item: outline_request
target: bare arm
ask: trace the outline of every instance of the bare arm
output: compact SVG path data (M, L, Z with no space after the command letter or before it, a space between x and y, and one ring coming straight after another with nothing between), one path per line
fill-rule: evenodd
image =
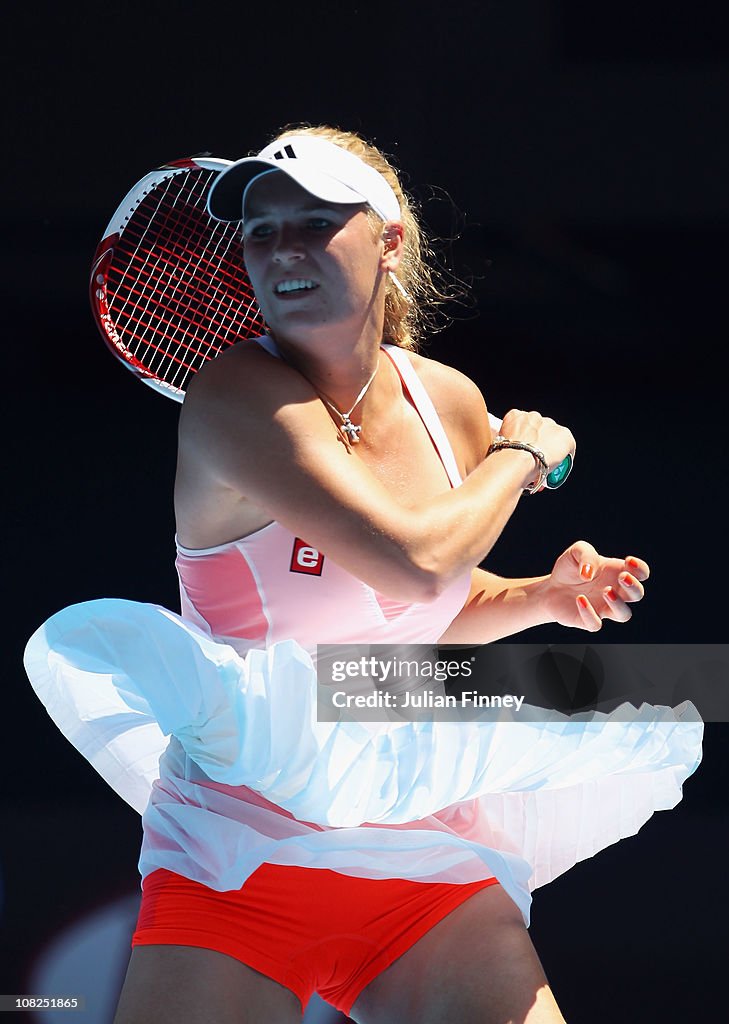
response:
M552 622L593 632L599 631L606 619L626 623L632 616L631 605L642 600L644 593L643 583L650 575L649 564L634 555L620 558L602 556L588 541L576 541L557 558L550 575L520 579L504 579L478 568L473 570L471 590L463 608L440 639L440 643L483 644L518 633L533 626Z
M332 558L345 569L382 592L403 600L430 600L458 576L478 564L492 548L535 470L531 454L508 450L475 465L460 488L438 495L413 508L398 504L365 463L338 443L331 419L307 381L289 366L253 348L216 359L196 378L188 392L180 424L181 453L191 453L215 486L229 489ZM474 402L471 390L462 398Z
M465 605L440 639L440 643L469 644L485 644L514 634L531 627L553 621L547 605L549 576L534 577L519 579L505 579L477 567L472 573L471 589Z

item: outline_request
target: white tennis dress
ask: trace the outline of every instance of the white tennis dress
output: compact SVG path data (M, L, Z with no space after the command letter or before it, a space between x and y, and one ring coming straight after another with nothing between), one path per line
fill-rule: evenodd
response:
M635 834L654 812L677 805L683 783L700 762L702 726L693 706L631 708L570 718L534 708L531 721L413 722L317 722L314 656L317 643L435 643L465 603L471 579L465 574L433 602L405 604L387 599L274 522L246 538L200 551L178 547L182 617L162 607L108 598L65 608L39 628L28 643L24 662L34 689L61 731L125 800L143 814L142 876L163 867L221 891L238 889L262 862L330 869L355 876L463 883L496 876L529 921L530 891L621 838ZM424 423L454 488L461 483L453 453L432 403L403 351L384 345ZM271 338L259 342L276 355Z

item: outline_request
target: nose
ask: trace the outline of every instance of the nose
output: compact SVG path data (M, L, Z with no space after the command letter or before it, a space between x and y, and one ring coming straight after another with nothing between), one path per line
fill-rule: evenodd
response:
M305 250L300 235L293 227L287 226L282 226L277 235L273 249L273 257L274 261L281 264L295 262L305 257Z

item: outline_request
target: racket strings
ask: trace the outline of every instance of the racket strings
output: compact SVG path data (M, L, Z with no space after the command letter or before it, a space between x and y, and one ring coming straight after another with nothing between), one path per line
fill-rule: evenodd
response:
M215 321L212 309L206 307L208 287L201 287L202 254L208 241L201 238L199 229L196 233L191 222L195 209L194 203L205 197L205 190L211 176L205 173L203 182L204 190L196 194L189 188L181 188L178 181L168 181L151 221L158 231L156 239L148 230L149 240L156 251L156 258L153 270L158 279L156 289L151 298L158 306L162 320L161 345L155 345L157 360L151 359L150 368L155 375L166 378L174 367L198 368L202 360L187 363L183 357L200 353L200 345L194 343L202 321L200 314L207 315L208 328L219 334L231 325ZM207 262L213 270L217 269L213 260ZM180 383L178 373L170 382ZM183 184L187 175L180 175L179 179ZM148 304L143 311L146 317L149 312ZM189 336L189 342L184 336L185 331ZM169 365L163 365L166 356Z
M198 256L189 266L191 276L186 279L187 288L186 295L194 298L197 282L203 275L206 279L211 268L215 268L210 287L205 296L205 308L216 331L215 335L210 333L198 319L192 340L196 347L198 356L204 361L209 358L215 343L215 338L224 332L228 335L235 322L235 308L231 303L231 287L237 290L237 281L241 277L242 255L239 245L237 266L232 260L224 258L235 239L235 228L217 221L212 224L208 219L202 220L197 207L188 206L190 213L183 227L185 236L189 236ZM212 175L208 175L202 196L206 196ZM171 383L179 385L179 372L172 379ZM231 280L233 270L236 276Z
M176 199L166 218L164 226L176 240L180 240L181 257L185 262L185 275L175 274L171 297L175 304L195 312L197 284L206 268L216 265L215 254L217 246L212 244L218 225L214 224L204 240L200 236L205 233L199 218L195 201L205 196L212 174L202 175L198 184L203 186L203 191L197 190L193 195L190 188L179 188ZM197 316L193 332L189 339L190 343L179 341L176 352L170 352L171 359L178 364L178 370L169 381L175 385L179 383L179 358L183 348L190 350L195 348L200 355L200 320ZM212 296L205 296L207 304L204 308L217 335L225 325L215 319L216 310ZM165 367L159 362L151 367L155 374L167 378L171 367ZM213 278L213 291L218 291L220 287ZM206 220L206 227L212 222ZM187 261L188 256L194 257Z
M215 173L198 168L170 174L142 199L122 233L107 272L107 292L110 297L110 311L133 356L155 376L182 391L191 377L207 360L244 336L253 336L265 328L252 291L243 272L242 248L236 227L211 220L205 210L207 192Z
M113 302L109 303L119 327L128 339L128 351L143 363L146 356L146 320L140 317L141 310L149 307L149 301L142 305L146 290L143 286L157 280L158 260L153 262L150 249L146 242L146 231L142 230L132 251L127 254L129 263L119 262L125 253L127 237L133 244L134 236L130 225L138 223L150 225L158 214L165 201L172 179L167 175L150 196L145 196L130 219L114 251L114 258L109 268L109 278L113 269L121 270L114 296L122 300L118 310ZM126 280L126 271L134 264L138 275L133 282ZM152 207L156 198L156 208Z

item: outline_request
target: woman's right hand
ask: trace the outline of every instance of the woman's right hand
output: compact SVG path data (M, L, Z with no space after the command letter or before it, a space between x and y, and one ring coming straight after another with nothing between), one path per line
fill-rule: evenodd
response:
M574 458L576 446L574 437L569 429L558 424L555 420L543 416L537 411L527 411L512 409L504 416L500 432L504 438L529 444L542 451L550 471L560 464L569 454Z

